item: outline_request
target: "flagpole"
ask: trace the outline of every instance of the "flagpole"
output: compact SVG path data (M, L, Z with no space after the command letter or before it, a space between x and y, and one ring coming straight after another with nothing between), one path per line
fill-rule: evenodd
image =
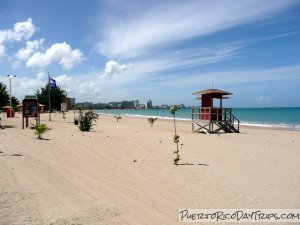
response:
M51 121L51 111L50 96L50 76L48 71L48 85L49 93L48 91L49 99L49 121Z

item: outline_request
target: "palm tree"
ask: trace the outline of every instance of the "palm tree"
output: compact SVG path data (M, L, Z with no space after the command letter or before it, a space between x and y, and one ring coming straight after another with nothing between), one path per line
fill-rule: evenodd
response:
M49 130L49 129L46 124L41 124L33 126L33 129L35 129L34 133L36 134L34 135L38 135L38 139L42 139L42 134L43 134Z

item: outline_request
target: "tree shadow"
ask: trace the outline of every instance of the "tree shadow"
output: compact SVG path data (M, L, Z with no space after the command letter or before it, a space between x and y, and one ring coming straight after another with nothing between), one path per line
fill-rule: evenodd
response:
M187 163L179 163L176 165L183 166L198 166L196 165L201 166L211 166L208 164L202 163L196 164L198 163L193 164L195 163L191 163L185 162Z
M6 154L2 151L0 151L0 156L14 156L19 157L24 155L17 153L16 153L9 155L10 154Z
M46 141L52 140L48 138L37 138L37 140Z
M24 155L21 154L16 153L9 156L19 156L17 157L22 156Z
M1 129L11 128L15 128L15 126L13 125L2 125L0 128Z

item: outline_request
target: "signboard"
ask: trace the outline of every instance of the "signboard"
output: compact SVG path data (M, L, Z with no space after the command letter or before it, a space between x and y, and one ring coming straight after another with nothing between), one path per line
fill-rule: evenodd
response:
M23 117L37 117L38 115L38 104L36 99L24 99L23 102Z
M61 103L61 110L62 112L66 112L67 110L67 103Z

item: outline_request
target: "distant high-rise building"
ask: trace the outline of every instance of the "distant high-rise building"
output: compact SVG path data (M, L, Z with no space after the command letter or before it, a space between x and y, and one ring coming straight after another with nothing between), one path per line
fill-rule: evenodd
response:
M108 103L109 107L109 108L113 109L117 109L121 108L121 102L110 102Z
M149 99L147 102L147 109L152 109L153 108L152 104L152 100Z
M135 100L131 101L133 102L133 108L137 109L139 106L139 100Z
M75 106L76 102L75 98L70 98L70 105L71 107Z
M126 109L132 109L133 107L133 101L122 101L121 104L121 108Z

